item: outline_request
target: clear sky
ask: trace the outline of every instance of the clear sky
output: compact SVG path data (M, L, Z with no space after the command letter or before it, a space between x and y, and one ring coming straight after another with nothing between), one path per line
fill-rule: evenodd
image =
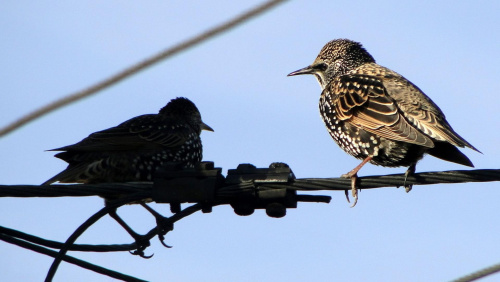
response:
M45 150L75 143L93 132L111 127L135 116L156 112L172 98L184 96L196 103L206 123L214 128L215 132L203 132L204 160L213 161L226 172L240 163L251 163L263 168L276 161L287 162L298 177L337 177L353 168L360 162L346 154L331 140L318 113L319 87L313 76L287 77L290 72L309 65L326 42L336 38L347 38L361 42L380 64L400 73L417 85L438 104L455 130L484 154L462 150L478 168L499 168L500 144L498 101L500 1L368 1L291 1L233 30L153 67L94 96L46 116L0 139L0 184L40 184L65 168L66 164ZM211 214L197 213L177 223L166 239L173 249L164 249L155 238L145 254L156 254L152 259L146 260L124 253L69 253L79 258L150 281L405 281L446 281L499 262L500 246L499 207L500 187L498 183L417 186L407 195L403 189L390 188L361 191L357 207L350 208L342 192L324 192L333 197L330 205L302 203L281 219L271 219L260 210L247 217L236 216L230 207L216 207ZM0 97L0 126L5 124L38 107L96 82L140 60L246 10L261 1L175 1L5 1L0 9L0 56L2 93ZM63 241L85 220L103 206L102 198L33 199L1 198L0 224L49 239ZM42 281L52 262L51 258L0 241L0 271L3 281ZM88 230L76 243L131 243L131 238L113 221L106 217ZM53 281L111 281L106 277L63 262ZM154 225L154 219L139 206L127 206L118 211L137 231L146 232ZM468 168L428 156L417 165L417 172L463 169ZM386 168L366 165L359 175L403 173L407 168ZM160 213L169 214L167 205L153 205ZM499 281L497 275L483 281Z

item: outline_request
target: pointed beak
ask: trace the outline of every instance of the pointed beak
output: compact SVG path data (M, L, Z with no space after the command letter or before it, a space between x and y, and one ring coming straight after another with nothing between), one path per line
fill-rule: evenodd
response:
M201 129L203 130L205 130L213 132L215 131L208 125L203 122L201 124Z
M306 67L293 72L287 75L287 76L291 76L307 74L313 74L314 72L314 70L311 65Z

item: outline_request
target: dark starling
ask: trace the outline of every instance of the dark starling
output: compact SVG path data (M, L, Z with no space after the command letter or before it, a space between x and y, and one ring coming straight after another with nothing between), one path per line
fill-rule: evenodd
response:
M193 102L185 98L177 98L172 100L156 114L143 115L128 120L115 127L93 133L81 141L75 144L51 150L49 151L64 151L55 155L69 164L67 168L41 185L48 185L58 181L62 183L82 183L91 184L112 182L152 181L155 172L165 164L174 162L185 168L191 168L202 160L202 148L200 136L202 130L214 131L211 127L202 122L200 113ZM116 208L109 211L109 215L117 221L136 241L138 248L133 253L149 259L143 251L149 244L149 239L136 233L117 215ZM170 231L172 227L165 218L144 203L150 199L144 199L138 203L154 215L157 221L160 241L164 246L168 247L163 241L165 232ZM105 199L106 204L113 199Z
M189 99L180 97L172 100L156 114L141 115L124 122L115 127L93 133L81 141L75 144L51 150L49 151L64 151L55 155L69 164L65 170L43 183L42 185L48 185L55 182L92 184L108 182L125 182L152 181L156 171L167 163L176 163L185 169L193 167L202 160L202 146L200 135L202 130L214 130L204 123L196 106ZM150 244L146 236L141 236L129 227L117 214L115 209L109 211L109 215L117 221L136 241L138 248L133 253L149 259L142 251ZM157 221L160 241L164 246L169 247L163 241L163 235L174 227L165 218L144 203L150 199L144 199L138 203L154 215ZM113 199L105 199L106 204Z
M49 151L65 151L54 155L70 164L65 170L43 183L42 185L47 185L58 181L62 183L84 183L88 184L110 182L151 181L157 169L168 162L178 162L185 168L193 167L202 160L202 146L200 135L202 130L214 131L203 122L196 106L186 98L177 98L172 100L156 114L141 115L124 122L117 126L91 134L86 138L75 144L51 150Z
M425 153L444 160L472 167L472 162L455 147L467 147L480 152L455 132L446 120L444 115L437 105L416 86L399 74L375 63L374 59L359 43L346 39L338 39L329 42L323 47L316 59L311 65L291 73L289 75L313 74L317 79L322 89L319 106L320 113L330 135L341 148L350 155L363 160L361 164L342 177L351 177L353 197L356 205L357 197L356 180L359 169L367 162L377 165L390 167L409 166L405 176L413 174L417 163ZM412 188L408 184L407 191Z

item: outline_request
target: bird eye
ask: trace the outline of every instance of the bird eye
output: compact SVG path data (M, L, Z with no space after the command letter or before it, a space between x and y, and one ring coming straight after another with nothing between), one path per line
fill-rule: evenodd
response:
M320 63L315 65L314 64L313 69L322 71L326 70L328 66L327 65L326 63Z

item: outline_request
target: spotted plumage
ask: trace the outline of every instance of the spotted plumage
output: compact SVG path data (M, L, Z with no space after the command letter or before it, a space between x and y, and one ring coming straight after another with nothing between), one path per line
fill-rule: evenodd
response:
M350 155L363 160L361 164L344 176L352 178L353 195L357 198L355 183L358 171L367 162L377 165L390 167L409 166L406 176L414 172L416 163L423 157L425 153L444 160L473 167L472 162L455 147L467 147L480 152L454 131L446 120L444 115L437 105L416 86L399 74L376 63L374 59L359 43L346 39L339 39L328 42L322 49L314 62L309 66L288 75L314 74L322 89L319 106L320 113L330 135L341 148Z
M86 138L75 144L51 150L52 151L64 151L55 155L69 164L66 169L41 185L47 185L57 181L63 183L88 183L143 181L152 181L154 174L158 168L168 162L174 162L179 163L186 168L192 167L202 160L202 146L200 135L202 130L213 131L209 126L203 123L199 111L191 101L185 98L177 98L172 100L156 114L141 115L124 122L117 126L91 134Z

